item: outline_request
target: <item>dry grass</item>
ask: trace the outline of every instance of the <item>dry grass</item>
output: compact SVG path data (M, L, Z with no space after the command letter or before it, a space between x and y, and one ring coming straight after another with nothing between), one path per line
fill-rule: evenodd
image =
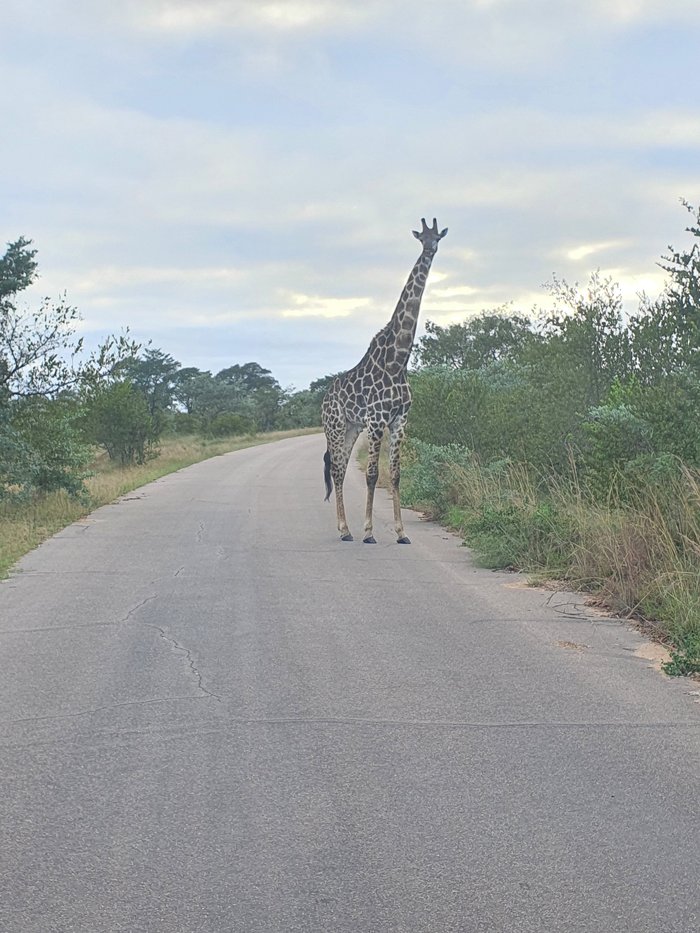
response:
M414 469L408 468L408 500L460 532L486 566L518 569L534 575L537 581L558 580L572 588L589 592L597 604L640 624L657 639L686 653L686 671L692 671L700 666L700 472L685 467L662 484L641 483L633 500L597 502L584 495L573 467L566 477L539 479L521 464L504 462L499 469L481 467L475 460L449 461L421 464L421 458L431 453L418 451Z
M0 578L6 576L12 565L21 557L54 533L122 495L162 476L203 460L236 450L298 435L317 433L317 429L277 432L249 437L212 440L195 437L169 438L161 441L159 455L145 464L124 468L110 462L104 454L98 455L92 467L94 474L86 482L86 497L82 500L77 500L62 492L51 493L24 503L0 503Z

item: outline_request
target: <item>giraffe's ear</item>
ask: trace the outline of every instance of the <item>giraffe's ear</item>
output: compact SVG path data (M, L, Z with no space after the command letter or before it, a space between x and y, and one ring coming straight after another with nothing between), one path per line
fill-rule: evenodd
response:
M414 236L416 239L420 239L421 234L418 232L414 230L412 232Z
M445 228L440 232L439 237L442 238L447 234L448 230L448 228Z

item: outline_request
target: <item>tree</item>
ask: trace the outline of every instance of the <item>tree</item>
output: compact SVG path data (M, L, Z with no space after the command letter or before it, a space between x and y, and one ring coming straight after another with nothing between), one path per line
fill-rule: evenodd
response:
M527 317L502 311L495 313L484 313L468 321L443 327L431 321L426 321L426 334L419 341L414 352L418 365L423 367L447 365L456 368L477 369L496 361L516 358L523 347L534 338L532 323Z
M85 467L91 454L80 434L77 392L82 385L97 385L123 358L136 352L137 346L125 336L109 338L88 358L82 358L82 340L76 338L75 331L79 318L78 312L62 298L56 303L44 297L39 310L18 307L18 295L36 281L37 275L36 251L28 239L21 237L8 246L0 261L0 498L27 496L34 492L62 488L74 494L81 490Z
M320 399L324 393L308 390L288 391L278 413L277 420L277 427L287 429L320 426L321 418Z
M543 316L543 340L522 356L526 361L537 365L555 375L568 385L577 385L578 413L600 403L616 379L624 378L631 371L631 356L629 336L622 317L622 299L619 286L610 279L602 279L598 273L593 273L585 290L555 278L547 287L555 302L555 307ZM557 394L556 384L546 376L551 392Z
M13 296L29 287L36 280L38 265L36 258L37 250L29 248L32 241L21 237L13 243L8 244L6 252L0 260L0 307L5 308Z
M144 397L150 416L157 421L162 421L163 414L171 408L177 390L180 365L172 356L156 348L146 348L141 355L124 360L117 369L119 375L129 380L132 384Z
M155 418L150 414L145 397L129 380L121 380L100 387L92 396L87 407L84 422L85 433L91 441L104 447L110 459L117 460L124 466L135 462L141 464L155 454L158 437L160 432Z
M670 255L663 257L660 266L671 276L663 292L655 302L643 299L639 313L630 320L631 341L636 375L643 383L650 384L687 368L700 378L700 212L683 200L684 207L694 216L694 222L686 229L696 240L689 249L677 250L669 246Z
M213 418L222 413L233 411L239 404L239 397L235 389L225 382L214 378L208 371L192 377L188 382L189 402L188 411L198 417L203 430L207 434L207 427Z
M220 371L215 377L216 381L228 387L231 391L235 400L230 410L236 413L252 418L259 430L268 431L276 427L280 408L284 401L285 393L278 382L269 371L256 362L250 362L243 364L236 364Z
M250 362L243 364L235 364L218 372L215 378L219 381L223 382L235 389L242 395L246 395L263 388L279 388L279 383L272 376L270 370L265 369L256 362Z
M178 370L174 375L174 382L173 397L176 403L182 406L188 415L193 414L194 394L197 377L207 377L211 378L211 373L202 371L195 367L185 367Z
M0 399L23 398L52 395L74 385L77 380L77 372L70 362L82 349L82 340L75 341L74 330L79 317L76 309L66 304L65 298L54 304L48 297L43 300L39 311L21 311L16 304L17 294L30 286L37 278L36 250L30 248L32 242L21 236L17 241L9 244L5 254L0 260Z

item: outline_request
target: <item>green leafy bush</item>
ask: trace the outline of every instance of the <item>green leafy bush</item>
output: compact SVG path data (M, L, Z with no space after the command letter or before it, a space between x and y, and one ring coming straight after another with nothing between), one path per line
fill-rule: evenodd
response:
M149 412L145 398L128 380L99 387L86 404L84 427L87 439L104 447L110 459L117 460L123 465L135 463L142 464L157 453L158 425Z
M83 481L89 474L86 468L92 457L92 450L83 440L79 422L80 413L75 401L71 399L52 400L36 397L15 402L0 420L0 498L11 499L25 498L36 492L43 493L62 489L73 495L80 495L83 490Z
M471 455L467 449L456 444L441 446L420 441L413 439L405 448L406 452L402 462L402 485L404 501L421 507L437 517L443 516L450 505L454 504L455 468L466 465L471 459Z
M181 436L186 436L196 434L201 431L201 419L196 415L179 411L175 411L170 413L166 423L166 431L173 434Z

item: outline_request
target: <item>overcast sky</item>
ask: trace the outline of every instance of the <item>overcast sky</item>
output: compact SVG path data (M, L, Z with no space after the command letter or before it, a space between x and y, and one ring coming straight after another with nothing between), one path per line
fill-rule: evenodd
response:
M678 199L700 202L700 0L203 0L1 0L0 16L0 242L30 236L38 249L42 276L35 297L65 293L82 314L88 339L125 328L175 356L181 363L215 371L236 362L259 361L284 384L302 388L318 376L355 365L375 332L387 321L420 247L410 234L424 216L450 228L433 265L420 319L448 323L509 302L520 312L547 303L542 286L555 273L573 283L600 269L618 279L626 296L658 292L663 276L656 263L668 244L684 245L687 216Z

